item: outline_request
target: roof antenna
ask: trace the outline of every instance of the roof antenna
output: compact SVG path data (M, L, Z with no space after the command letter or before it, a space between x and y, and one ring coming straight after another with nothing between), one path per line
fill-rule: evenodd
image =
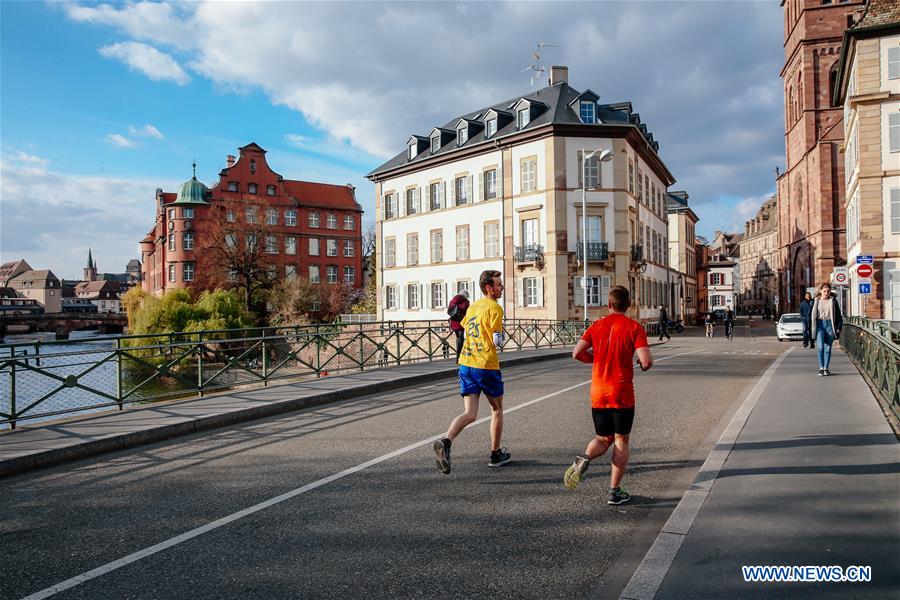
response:
M534 63L522 69L521 72L532 71L530 85L533 86L536 79L538 79L545 73L545 69L541 63L541 49L547 47L558 47L558 45L541 41L537 45L537 50L532 53Z

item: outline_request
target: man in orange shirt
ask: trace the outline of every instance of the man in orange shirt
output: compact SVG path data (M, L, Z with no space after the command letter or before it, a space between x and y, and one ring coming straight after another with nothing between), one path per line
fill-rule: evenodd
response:
M592 414L596 435L588 444L583 456L578 456L564 475L564 485L573 491L583 479L590 461L603 455L613 445L611 476L607 499L607 504L616 505L630 501L630 495L621 485L629 457L629 437L634 417L635 398L633 380L633 365L635 353L643 371L651 368L653 361L643 327L625 314L630 306L630 295L626 287L616 286L610 290L608 298L609 315L594 322L586 331L573 350L573 358L592 365L591 400Z

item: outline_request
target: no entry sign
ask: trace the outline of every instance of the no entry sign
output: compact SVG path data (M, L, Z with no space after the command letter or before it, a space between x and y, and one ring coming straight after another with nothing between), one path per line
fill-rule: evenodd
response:
M873 269L872 265L868 264L860 264L857 269L857 273L858 277L863 278L867 278L871 277L873 273Z

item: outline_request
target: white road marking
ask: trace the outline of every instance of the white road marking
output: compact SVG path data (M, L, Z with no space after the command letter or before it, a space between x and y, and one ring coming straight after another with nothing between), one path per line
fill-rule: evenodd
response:
M180 544L260 511L348 476L416 449L430 444L443 437L445 433L441 433L401 448L269 499L204 525L71 578L23 598L23 600L40 600L54 595ZM504 415L513 412L588 384L589 380L565 388L538 398L504 409ZM657 358L655 363L680 356L702 352L698 350ZM469 427L490 421L490 415L474 421Z
M661 584L703 504L713 483L717 477L755 405L780 365L794 347L786 350L772 363L747 396L725 429L696 476L694 482L680 501L620 596L619 600L652 600L656 595Z

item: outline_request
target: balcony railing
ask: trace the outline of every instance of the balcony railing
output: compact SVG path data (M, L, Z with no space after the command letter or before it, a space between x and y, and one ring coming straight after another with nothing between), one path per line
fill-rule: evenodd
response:
M587 257L589 261L604 261L609 259L608 246L608 242L593 242L589 241L587 244ZM578 242L576 253L578 260L582 260L584 252L584 243Z
M643 259L643 245L639 244L631 245L631 263L640 263Z
M543 254L543 246L536 244L525 244L524 246L515 246L515 262L534 262L542 258Z

